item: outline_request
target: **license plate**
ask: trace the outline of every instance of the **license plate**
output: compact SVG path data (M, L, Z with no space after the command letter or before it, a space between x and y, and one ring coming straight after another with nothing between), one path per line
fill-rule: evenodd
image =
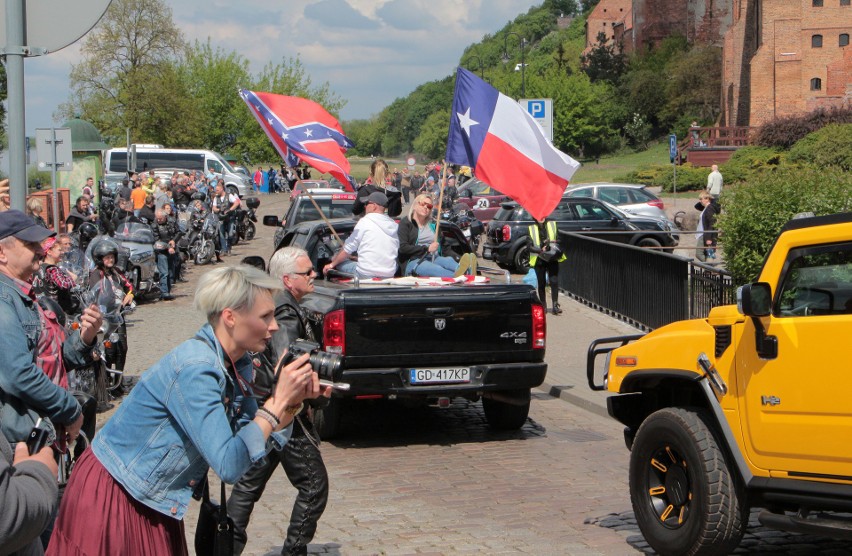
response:
M470 238L471 233L469 228L463 230L463 234L466 238Z
M433 368L431 369L410 369L410 383L415 385L426 384L470 383L470 368Z
M483 258L490 259L491 255L491 249L489 248L483 248Z

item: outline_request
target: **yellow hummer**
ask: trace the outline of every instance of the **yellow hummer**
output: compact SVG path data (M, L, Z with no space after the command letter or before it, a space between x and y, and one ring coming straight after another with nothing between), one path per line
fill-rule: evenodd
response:
M599 339L589 347L587 371L590 388L616 393L607 400L609 414L625 425L625 440L631 452L629 470L630 495L637 522L647 542L661 555L725 555L737 548L747 525L750 507L762 508L758 516L764 526L852 540L852 522L841 513L852 511L852 402L845 388L852 390L852 362L845 362L846 340L852 348L852 217L851 213L791 220L783 228L767 256L757 282L739 288L736 305L715 307L707 318L672 323L645 335ZM595 359L605 355L603 381Z

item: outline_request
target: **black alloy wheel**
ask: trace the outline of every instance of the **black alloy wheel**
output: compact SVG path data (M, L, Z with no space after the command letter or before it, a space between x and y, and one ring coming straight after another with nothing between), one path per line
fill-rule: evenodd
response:
M738 546L747 524L747 507L738 478L733 475L711 429L713 420L703 411L678 408L665 408L650 415L639 428L633 445L630 462L630 495L638 525L649 545L661 555L715 556L728 554Z

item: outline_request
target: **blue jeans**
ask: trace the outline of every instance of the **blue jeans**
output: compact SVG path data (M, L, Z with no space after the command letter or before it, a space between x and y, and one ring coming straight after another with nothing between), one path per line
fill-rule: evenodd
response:
M172 256L167 251L156 253L157 268L159 273L159 279L161 294L165 295L169 294L172 280L172 263Z
M410 259L406 265L405 272L405 276L440 277L453 277L458 266L458 263L450 257L440 256L436 256L433 261L431 255L427 255L421 262L419 257Z
M230 253L230 239L232 234L231 229L233 222L233 218L229 215L224 218L226 219L220 221L219 230L220 250L224 253Z

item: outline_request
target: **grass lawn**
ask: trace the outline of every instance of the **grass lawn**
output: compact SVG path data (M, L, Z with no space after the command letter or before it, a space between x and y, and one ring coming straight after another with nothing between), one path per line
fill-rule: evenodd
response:
M571 183L612 182L623 176L638 166L650 164L669 164L668 142L653 144L648 150L642 152L611 156L601 158L599 162L592 161L583 163L581 167L574 175Z

